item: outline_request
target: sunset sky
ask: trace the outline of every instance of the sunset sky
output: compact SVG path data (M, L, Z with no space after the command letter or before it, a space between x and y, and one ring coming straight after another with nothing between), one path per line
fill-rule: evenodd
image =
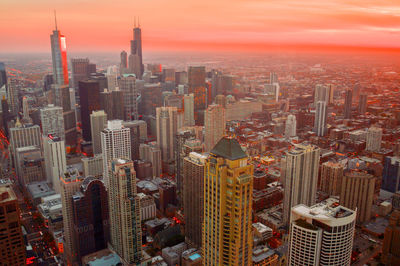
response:
M298 46L302 47L339 46L347 46L381 48L400 48L400 0L197 0L35 0L0 0L0 52L50 52L50 41L49 36L54 28L53 8L57 10L58 28L66 36L68 51L118 51L129 48L129 41L132 37L133 17L140 16L144 51L161 50L264 50L272 46Z

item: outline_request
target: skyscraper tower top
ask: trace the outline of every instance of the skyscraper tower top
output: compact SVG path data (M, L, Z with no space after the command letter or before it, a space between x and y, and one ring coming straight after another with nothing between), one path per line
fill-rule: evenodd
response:
M64 35L61 35L58 29L57 24L56 14L54 10L55 22L55 29L50 37L51 41L52 60L53 70L53 77L55 84L62 85L69 85L68 70L67 62L66 43L66 39Z

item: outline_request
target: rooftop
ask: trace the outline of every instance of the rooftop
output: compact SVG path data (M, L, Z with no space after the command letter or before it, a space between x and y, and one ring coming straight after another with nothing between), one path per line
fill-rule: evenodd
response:
M15 194L11 186L12 185L3 185L5 186L0 186L0 202L2 203L10 201L15 200L17 199Z
M236 139L227 137L223 137L214 147L211 151L210 153L230 160L236 160L244 158L247 158L247 154L245 153Z

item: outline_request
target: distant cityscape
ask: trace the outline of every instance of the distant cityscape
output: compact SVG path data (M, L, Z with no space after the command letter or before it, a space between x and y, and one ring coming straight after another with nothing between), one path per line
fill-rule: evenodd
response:
M62 34L63 25L56 25L50 36L51 55L1 55L0 70L1 113L0 118L0 265L155 265L159 266L240 265L400 265L400 65L386 54L363 54L279 53L254 54L210 53L146 54L146 47L142 45L142 31L147 29L135 18L128 51L112 54L69 56L67 35Z

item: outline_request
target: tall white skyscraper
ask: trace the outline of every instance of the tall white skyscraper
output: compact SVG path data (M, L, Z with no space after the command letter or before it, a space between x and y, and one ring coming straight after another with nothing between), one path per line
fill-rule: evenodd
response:
M161 150L162 160L164 162L170 162L174 160L174 144L175 136L178 130L177 125L177 107L157 107L156 110L156 116L157 138L157 143Z
M315 105L320 101L325 101L327 105L328 104L331 102L331 91L333 91L333 90L331 85L327 85L317 84L314 91L314 105Z
M226 133L225 127L226 127L225 109L220 105L213 104L208 106L208 107L205 111L205 117L204 121L205 129L205 134L204 138L205 146L205 152L209 152L218 142Z
M107 188L109 184L109 178L111 174L110 164L113 159L120 158L131 158L131 144L130 129L122 127L122 120L111 120L107 122L107 127L101 133L101 141L103 160L103 172L104 170L103 178Z
M350 265L355 227L356 211L344 207L333 203L321 203L311 207L301 204L293 207L291 216L290 231L288 265Z
M102 110L98 111L93 111L91 115L90 116L91 132L92 140L93 154L98 154L102 153L101 139L101 135L100 135L102 131L107 125L107 114Z
M57 27L57 23L56 21L55 29L50 37L51 41L52 60L53 70L53 79L55 84L62 85L69 83L68 74L67 58L66 45L66 40L65 36L61 34Z
M52 184L54 190L58 193L60 193L60 177L65 173L67 165L66 162L66 157L65 142L55 135L44 135L43 138L44 158L45 160L46 174L48 182Z
M378 128L373 126L368 129L366 141L366 150L369 151L377 152L378 151L381 149L382 135L382 128Z
M296 135L296 127L297 125L296 120L296 116L295 116L291 114L289 115L288 115L285 126L285 138L295 137Z
M296 205L301 204L305 204L308 206L314 205L317 189L318 174L320 155L320 150L318 147L311 145L298 144L292 149L286 152L285 180L284 185L284 209L283 218L285 224L289 223L291 208Z
M124 96L125 120L136 120L138 117L138 106L137 101L138 93L136 81L136 77L132 74L123 74L123 75L119 81L119 87L122 92L123 90Z
M318 136L324 136L326 131L326 114L327 110L326 103L325 101L318 101L316 105L316 109L314 125L314 131L317 135Z
M195 125L194 114L194 94L185 94L184 97L184 125L187 126L193 126Z
M64 122L63 111L62 107L56 106L52 105L54 104L49 104L47 107L40 109L40 114L42 126L42 131L43 135L47 136L48 135L55 135L59 137L63 140L65 140L65 135Z

